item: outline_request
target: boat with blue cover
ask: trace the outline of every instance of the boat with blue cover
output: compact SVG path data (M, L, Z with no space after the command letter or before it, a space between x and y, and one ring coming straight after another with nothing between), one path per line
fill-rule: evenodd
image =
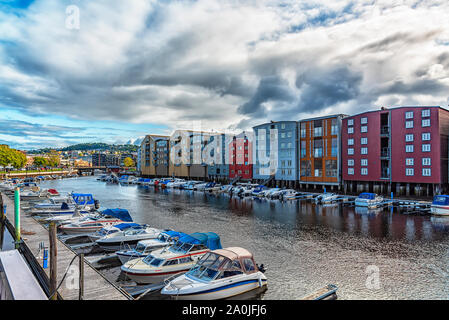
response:
M105 227L114 225L126 222L131 222L133 221L128 211L129 210L117 208L115 209L108 209L104 210L97 215L91 216L84 216L76 220L66 224L62 224L59 228L62 232L69 235L78 234L86 234L93 233Z
M210 232L204 233L195 233L181 237L176 244L152 252L144 258L136 258L125 263L121 268L126 277L140 284L160 283L170 276L186 272L205 254L212 250L218 249L222 249L220 238L216 233Z
M238 247L230 247L211 251L203 256L194 267L184 274L165 281L165 286L160 293L176 299L203 300L212 300L230 298L254 290L266 290L267 286L267 279L265 275L263 265L259 267L255 262L253 256L248 250Z
M363 192L355 200L355 206L366 207L371 208L375 208L382 205L383 201L383 198L374 193Z
M117 256L123 264L132 259L146 256L153 251L176 243L180 238L186 235L185 233L172 230L161 232L159 236L155 239L143 240L139 241L134 249L128 250L121 250L116 252Z
M30 212L32 215L47 216L68 215L72 215L76 213L87 214L92 212L92 210L99 208L99 202L93 198L93 194L76 193L72 193L70 201L59 203L58 202L52 203L41 203Z
M431 206L431 214L436 215L445 216L449 216L449 195L435 195L433 199Z

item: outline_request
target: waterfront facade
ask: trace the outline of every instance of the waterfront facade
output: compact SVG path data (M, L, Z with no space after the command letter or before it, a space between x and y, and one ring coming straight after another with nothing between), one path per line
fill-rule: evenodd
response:
M448 183L448 149L449 111L439 107L431 106L429 107L411 107L383 108L379 110L367 112L345 118L342 123L342 170L345 190L354 192L367 191L386 193L393 192L397 194L416 195L425 195L438 194Z
M177 130L170 136L170 151L169 174L171 176L193 179L208 179L207 163L211 162L213 158L211 154L214 149L214 138L210 138L217 135L216 133L188 130Z
M237 179L248 180L252 180L253 176L253 147L252 138L253 134L248 134L243 131L240 135L234 136L228 145L229 159L229 179L232 180Z
M230 137L229 135L222 133L218 133L220 134L211 135L209 145L210 143L209 153L208 158L209 156L210 160L207 164L207 172L209 180L222 180L228 178L229 172L228 157L226 151L227 150L226 146Z
M169 175L169 137L160 135L146 135L141 144L140 150L141 154L140 159L140 168L142 175L152 177L165 177Z
M297 159L298 145L298 123L295 121L271 121L271 122L253 127L255 141L253 145L253 156L254 160L253 171L253 178L261 182L264 180L273 179L277 181L288 181L290 185L298 180L298 163Z
M341 182L341 136L340 138L342 120L346 115L339 114L329 116L307 119L299 121L299 183L309 185L321 185L340 186Z

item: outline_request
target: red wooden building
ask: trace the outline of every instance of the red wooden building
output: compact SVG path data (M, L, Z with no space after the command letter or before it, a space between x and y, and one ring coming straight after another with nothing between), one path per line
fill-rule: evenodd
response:
M252 146L251 137L244 132L234 137L229 144L229 178L232 179L239 177L243 180L251 180L253 176L253 169Z

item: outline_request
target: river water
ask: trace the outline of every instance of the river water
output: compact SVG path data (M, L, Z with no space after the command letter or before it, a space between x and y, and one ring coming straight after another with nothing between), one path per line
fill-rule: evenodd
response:
M45 181L40 186L56 188L60 192L75 192L92 193L103 208L127 208L135 222L148 224L158 228L170 228L187 233L213 231L220 236L223 247L238 246L244 247L253 253L258 264L263 263L267 269L268 290L257 298L263 299L298 299L330 283L338 285L338 299L449 299L449 218L425 216L413 216L387 211L360 210L339 205L322 206L303 200L288 201L230 198L228 194L215 195L183 190L159 190L152 187L124 186L97 181L95 176L69 179Z

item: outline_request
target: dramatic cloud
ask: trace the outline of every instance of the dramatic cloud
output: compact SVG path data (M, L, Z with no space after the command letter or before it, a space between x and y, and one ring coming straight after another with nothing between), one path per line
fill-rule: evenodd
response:
M188 128L200 121L203 129L245 129L269 120L292 119L334 113L352 113L391 104L420 104L445 106L448 100L449 72L449 2L441 0L284 0L207 0L189 1L123 0L67 1L54 0L26 1L11 1L0 3L0 107L18 111L27 116L55 115L79 121L109 121L136 124L168 125L168 131L178 128ZM67 23L69 5L76 5L80 14L79 29L72 29ZM74 129L70 135L75 136L91 133ZM122 137L126 142L142 136L140 132L133 136ZM53 132L63 140L65 128ZM42 130L44 136L49 130Z

